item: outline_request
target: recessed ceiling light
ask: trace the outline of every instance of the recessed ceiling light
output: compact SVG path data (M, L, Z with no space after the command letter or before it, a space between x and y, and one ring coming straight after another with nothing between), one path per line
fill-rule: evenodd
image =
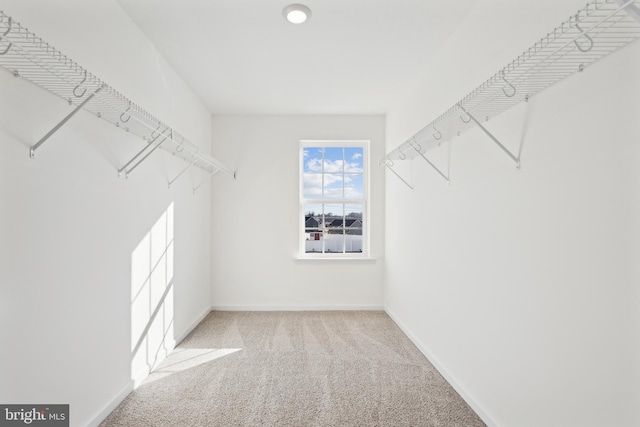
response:
M299 24L303 23L308 20L311 16L311 10L307 6L299 4L292 4L287 6L283 10L283 15L290 23Z

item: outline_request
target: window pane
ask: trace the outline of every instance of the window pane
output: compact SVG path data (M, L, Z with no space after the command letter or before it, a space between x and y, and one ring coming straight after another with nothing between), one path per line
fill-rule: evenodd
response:
M322 232L315 232L313 233L309 233L305 241L305 253L322 253L323 243Z
M304 207L305 227L310 226L313 228L322 228L322 204L316 204L306 203ZM315 222L308 222L309 218L315 220Z
M307 147L303 149L303 173L311 172L322 173L322 148L318 147Z
M358 204L350 204L345 206L345 252L350 253L358 253L362 252L363 244L363 230L364 226L362 205Z
M344 198L349 199L364 199L364 193L363 174L350 174L344 176Z
M322 198L322 174L314 173L304 173L302 178L303 180L303 198L308 199L318 199Z
M341 228L337 230L332 230L326 235L325 242L325 253L343 253L344 249L344 236Z
M356 148L345 148L345 172L363 172L363 148L358 147Z
M342 253L343 249L343 231L344 229L342 225L344 212L344 204L324 204L324 253Z
M324 227L327 228L333 228L331 229L341 228L344 212L344 205L340 204L324 204Z
M324 148L324 173L340 173L344 171L343 165L344 163L343 152L343 148Z
M341 174L324 174L324 192L323 197L332 199L339 198L343 198L343 190L344 176Z
M362 205L356 204L345 205L345 229L347 230L347 234L358 235L362 235L362 231L364 227L363 212Z
M335 219L340 219L341 221L344 214L344 205L341 203L327 203L324 207L324 213L325 221L332 221Z
M363 235L345 234L345 253L363 253Z
M305 232L305 253L322 253L323 235L323 231L321 227L322 221L322 212L323 206L320 204L305 204L304 208Z
M344 208L346 214L346 218L349 219L358 219L362 222L363 215L363 211L362 204L357 203L354 203L350 204L346 204Z
M326 232L324 245L325 245L325 253L342 253L344 248L344 226L343 228L344 205L340 204L325 204L325 232Z

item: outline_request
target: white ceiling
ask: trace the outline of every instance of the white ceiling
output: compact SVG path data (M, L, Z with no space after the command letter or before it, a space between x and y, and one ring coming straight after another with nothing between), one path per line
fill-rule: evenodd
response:
M403 94L428 66L431 59L475 7L491 8L495 21L486 23L495 31L501 31L496 26L504 17L494 12L512 0L119 0L119 4L154 44L161 53L214 114L384 114L396 97ZM551 19L554 25L567 18L565 9L584 4L587 0L519 0L517 6L526 17L549 19L559 9L561 13ZM311 7L314 16L306 23L301 25L290 24L282 17L282 8L296 1Z
M214 114L381 114L385 112L391 99L426 67L432 51L442 44L478 0L434 1L414 0L118 0L121 6L156 46L160 52L199 96ZM312 9L312 18L303 25L290 24L282 17L282 10L286 5L301 1Z

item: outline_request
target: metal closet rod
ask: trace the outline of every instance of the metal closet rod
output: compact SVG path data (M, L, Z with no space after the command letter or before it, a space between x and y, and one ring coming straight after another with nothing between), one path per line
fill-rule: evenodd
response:
M213 157L200 151L199 147L188 140L172 128L84 68L4 13L0 10L0 65L10 71L14 76L23 78L45 89L66 100L68 104L75 107L68 115L30 149L30 154L33 158L40 146L81 109L85 110L144 140L148 144L122 168L118 172L130 173L158 147L189 163L187 169L193 166L200 168L212 176L218 171L233 177L235 173ZM142 160L129 167L138 157ZM185 168L170 184L186 171Z
M508 151L480 122L491 118L522 102L527 102L530 97L572 74L583 71L586 66L640 38L640 0L596 0L588 3L574 15L553 30L439 116L381 159L378 164L391 169L394 160L412 159L432 148L470 128L478 126L512 158L519 167L520 159Z

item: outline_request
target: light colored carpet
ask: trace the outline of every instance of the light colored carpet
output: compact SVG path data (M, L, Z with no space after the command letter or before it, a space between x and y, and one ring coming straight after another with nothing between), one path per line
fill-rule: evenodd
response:
M129 395L100 426L301 426L481 426L485 425L384 312L212 312L136 390Z

